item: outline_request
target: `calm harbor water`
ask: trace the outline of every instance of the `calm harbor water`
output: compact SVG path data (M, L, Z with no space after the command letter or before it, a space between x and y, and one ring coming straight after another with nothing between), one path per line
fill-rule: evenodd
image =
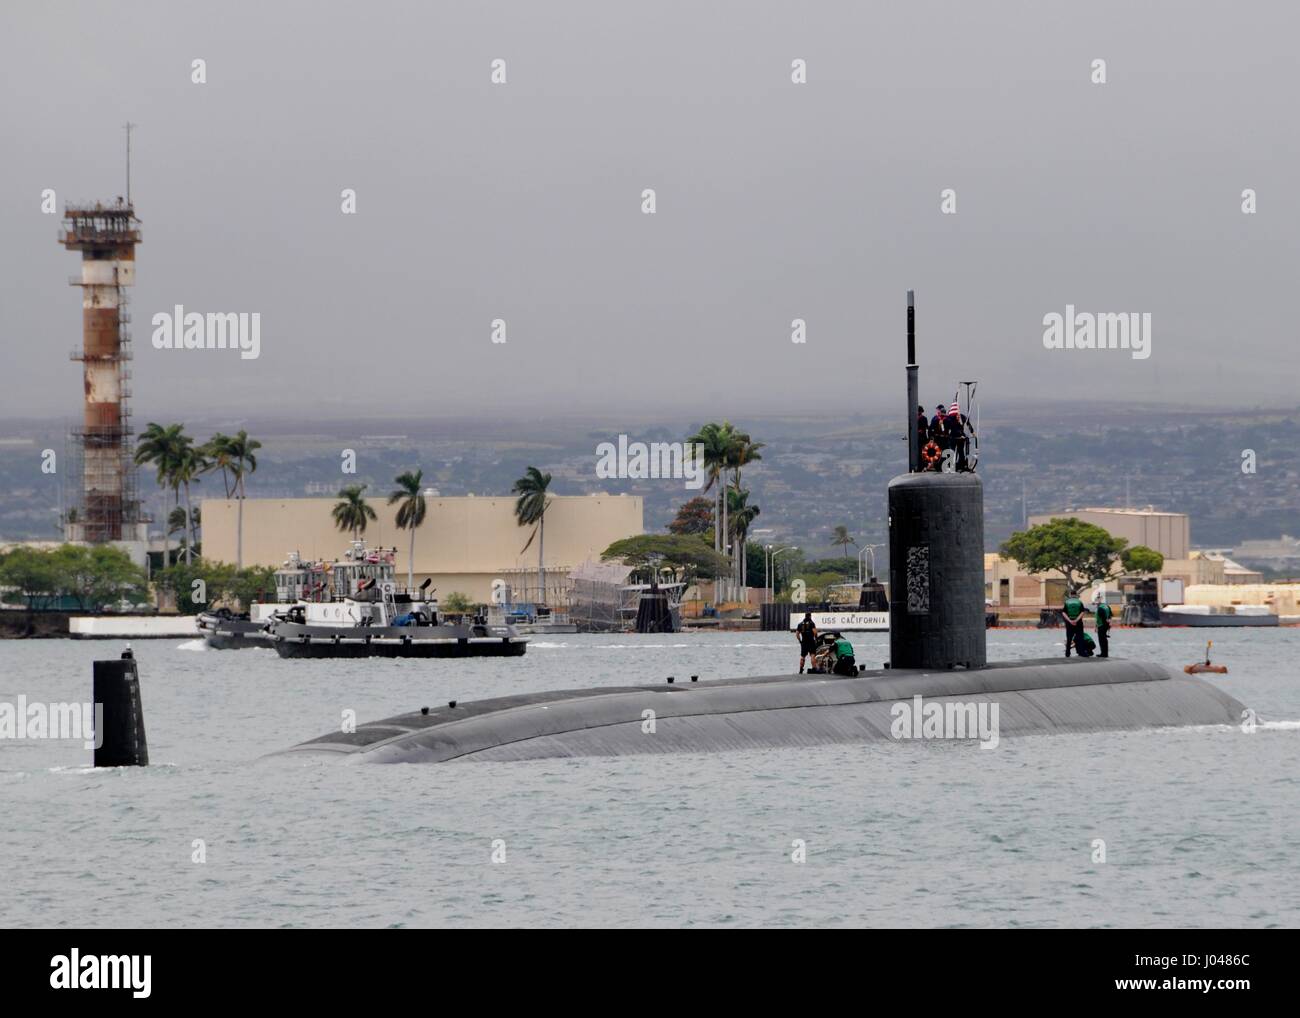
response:
M1295 926L1300 923L1300 629L1216 631L1215 656L1231 674L1211 677L1260 714L1256 732L1215 728L1005 739L995 751L954 743L901 743L721 754L487 764L356 766L264 755L336 728L346 708L364 721L432 704L532 690L793 671L796 645L784 634L540 637L522 660L451 662L282 661L272 650L220 652L177 641L137 642L152 766L96 772L80 742L0 740L0 915L5 926L851 925L960 926ZM118 642L0 641L0 702L89 700L91 660L120 653ZM1203 653L1203 631L1116 631L1113 653L1181 667ZM991 631L990 660L1059 654L1060 632ZM874 667L888 650L885 634L859 634L857 659ZM1094 839L1105 840L1106 863L1093 863ZM792 862L796 840L806 844L806 863Z

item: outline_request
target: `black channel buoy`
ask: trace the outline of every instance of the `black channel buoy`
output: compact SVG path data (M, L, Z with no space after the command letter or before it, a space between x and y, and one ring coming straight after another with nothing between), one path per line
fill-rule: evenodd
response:
M651 589L643 592L638 603L638 609L635 627L636 633L674 633L673 620L666 593L658 588L656 580L652 579Z
M147 766L149 762L137 665L129 645L118 660L93 661L93 702L102 709L102 732L97 733L99 745L94 749L94 767Z

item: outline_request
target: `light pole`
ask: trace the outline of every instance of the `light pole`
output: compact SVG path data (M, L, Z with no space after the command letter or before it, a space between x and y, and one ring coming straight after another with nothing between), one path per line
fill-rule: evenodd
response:
M874 549L883 545L878 543L864 546L859 555L859 583L860 585L875 574L874 555ZM864 575L862 559L864 555L869 556L869 564Z
M775 591L775 577L776 559L781 553L785 552L798 550L798 546L790 546L778 548L772 552L771 559L772 565L772 569L769 573L769 581L772 592L771 597L774 601Z
M751 531L750 534L756 537L762 535L770 535L774 533L774 528L758 528ZM768 553L773 545L768 544L764 545L765 565L765 591L766 589L767 559Z

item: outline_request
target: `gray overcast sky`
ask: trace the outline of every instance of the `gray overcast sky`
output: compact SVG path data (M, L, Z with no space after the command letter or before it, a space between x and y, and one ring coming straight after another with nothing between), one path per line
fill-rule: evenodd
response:
M905 289L918 290L923 396L932 404L959 378L980 378L986 408L1031 396L1294 405L1300 366L1293 296L1300 259L1298 5L1291 3L699 3L59 3L6 0L0 13L0 338L0 415L74 416L80 396L79 366L66 358L81 341L76 256L57 245L58 217L39 213L42 188L64 200L109 199L123 191L123 122L137 121L133 191L144 234L133 297L136 419L257 410L289 414L476 413L679 408L702 415L870 408L901 401ZM262 356L153 350L149 317L180 302L187 310L261 312ZM1151 312L1154 354L1044 350L1042 317L1070 303L1085 312ZM340 214L342 188L357 189L357 215ZM957 215L940 214L940 189L957 191ZM657 214L641 214L641 189L657 189ZM1241 214L1242 189L1257 189L1258 214ZM489 322L507 320L508 343L490 343ZM490 83L492 59L507 60L507 85ZM790 342L791 319L808 321L807 344ZM1107 60L1107 84L1090 83L1092 59ZM793 59L807 60L807 85L790 82ZM191 84L192 59L207 61L207 84Z

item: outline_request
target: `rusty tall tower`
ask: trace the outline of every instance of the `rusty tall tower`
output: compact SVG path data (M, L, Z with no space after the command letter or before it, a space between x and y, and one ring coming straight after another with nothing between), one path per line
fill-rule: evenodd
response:
M66 539L94 543L142 540L146 538L136 487L136 472L133 462L129 405L131 356L127 288L135 283L135 246L141 240L131 200L119 198L114 205L66 206L60 240L67 249L82 252L81 273L68 281L83 292L83 345L70 356L84 364L84 404L81 424L70 434L70 476L78 478L76 489L67 492L70 504L64 517Z

